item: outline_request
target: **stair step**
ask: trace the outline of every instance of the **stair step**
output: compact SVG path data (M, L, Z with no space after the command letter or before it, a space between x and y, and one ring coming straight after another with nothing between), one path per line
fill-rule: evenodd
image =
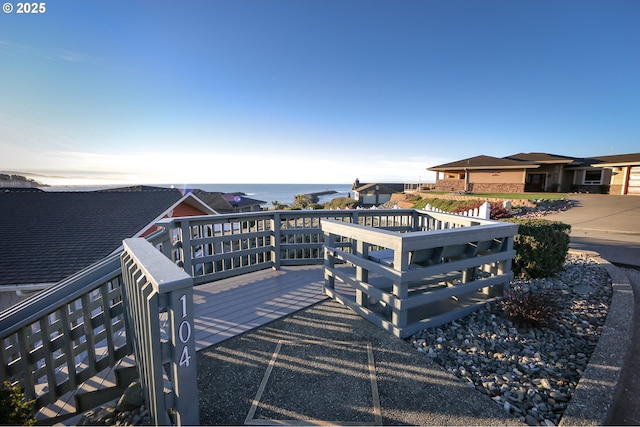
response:
M82 393L75 394L76 406L79 412L84 412L97 407L110 401L115 399L119 399L120 397L131 382L138 378L137 369L133 366L128 366L130 367L119 368L115 371L116 380L114 385L109 387Z
M122 393L131 382L137 378L137 373L135 367L135 360L133 356L127 356L121 360L112 368L105 369L79 386L76 390L69 392L62 396L54 403L40 409L36 414L37 424L51 425L55 424L74 425L68 423L73 421L76 416L81 416L85 412L121 396Z

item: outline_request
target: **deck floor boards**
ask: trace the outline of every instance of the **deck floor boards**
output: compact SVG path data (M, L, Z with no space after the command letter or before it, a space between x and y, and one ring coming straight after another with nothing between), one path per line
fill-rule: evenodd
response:
M194 314L196 349L198 351L312 305L328 297L321 291L324 280L322 265L314 266L283 267L279 270L268 269L232 278L199 285L194 288Z

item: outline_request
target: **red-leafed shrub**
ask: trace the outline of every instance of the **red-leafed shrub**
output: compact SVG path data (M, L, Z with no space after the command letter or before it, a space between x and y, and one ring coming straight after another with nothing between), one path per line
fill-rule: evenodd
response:
M544 326L551 326L552 320L557 317L563 308L559 291L549 288L541 288L533 290L529 287L519 284L511 286L505 293L503 300L500 301L499 306L503 313L515 323L521 326L529 327Z
M498 219L507 218L511 216L510 210L504 208L501 203L490 203L490 219ZM470 203L459 206L453 209L451 212L456 213L461 213L466 212L470 210L479 209L483 205L484 201L471 201Z

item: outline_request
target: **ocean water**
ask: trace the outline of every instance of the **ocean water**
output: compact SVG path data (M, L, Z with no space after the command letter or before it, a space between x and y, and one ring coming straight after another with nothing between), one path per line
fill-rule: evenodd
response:
M231 193L240 192L245 193L247 197L259 200L266 201L265 207L272 208L272 202L275 201L286 204L291 204L294 200L296 195L314 193L326 191L335 191L337 193L319 196L319 203L327 202L334 198L341 197L346 197L350 192L353 197L351 190L351 184L200 184L189 188L199 188L206 191ZM175 186L175 188L183 189L185 187Z
M294 200L296 195L314 193L326 191L336 191L336 194L330 194L319 197L319 202L324 203L338 197L347 197L350 193L352 197L351 184L155 184L155 186L180 189L183 193L193 189L200 189L205 191L229 193L242 192L248 197L266 202L262 207L270 209L273 207L272 202L275 201L286 204L291 204ZM110 188L123 187L121 186L55 186L43 188L46 191L92 191Z

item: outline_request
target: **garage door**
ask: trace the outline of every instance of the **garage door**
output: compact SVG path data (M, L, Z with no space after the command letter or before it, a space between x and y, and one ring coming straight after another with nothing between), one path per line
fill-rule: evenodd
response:
M629 179L628 184L628 189L627 193L631 195L640 195L640 166L630 167Z

